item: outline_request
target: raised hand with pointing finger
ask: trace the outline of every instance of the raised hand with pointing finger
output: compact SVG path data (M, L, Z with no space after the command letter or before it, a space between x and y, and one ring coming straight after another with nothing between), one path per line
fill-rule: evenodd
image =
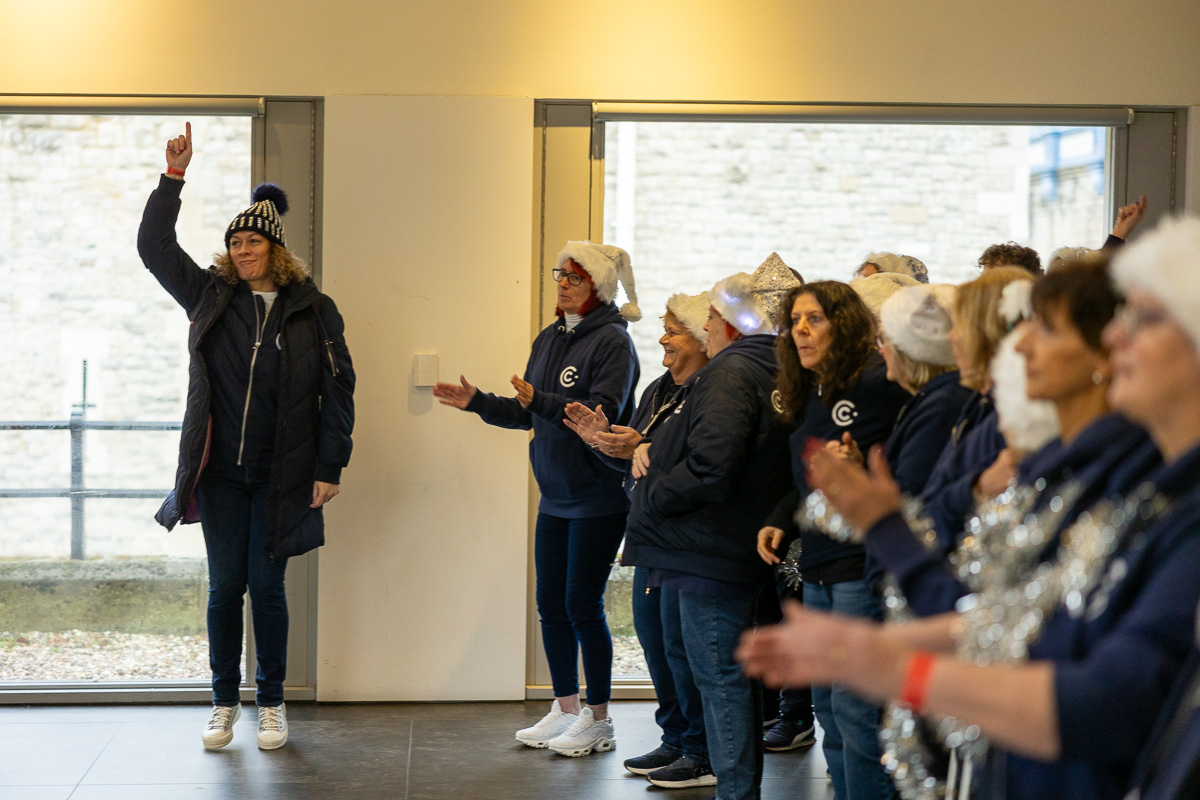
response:
M165 153L169 175L171 170L175 170L180 178L189 164L193 155L192 134L190 122L186 122L185 127L185 133L173 139L168 140Z

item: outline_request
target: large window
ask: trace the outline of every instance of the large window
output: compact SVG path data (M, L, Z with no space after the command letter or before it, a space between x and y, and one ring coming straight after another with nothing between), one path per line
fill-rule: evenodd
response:
M182 131L185 117L126 115L0 114L0 335L6 343L0 353L0 582L0 683L92 683L114 681L204 685L209 679L205 617L207 578L204 543L198 525L180 526L168 535L152 518L173 481L187 385L187 315L143 267L135 246L142 207L164 167L164 142ZM220 246L230 217L247 205L251 182L252 119L245 116L191 117L197 147L177 228L181 246L203 266Z
M913 255L925 263L934 282L961 283L978 275L977 259L987 245L1013 240L1036 248L1046 264L1053 249L1066 245L1100 247L1110 224L1108 188L1109 128L978 125L697 122L626 122L605 123L604 241L629 250L635 268L640 304L648 319L631 327L641 361L643 386L661 373L660 327L653 323L673 292L699 293L730 273L753 270L774 250L807 280L848 280L866 255L879 250Z

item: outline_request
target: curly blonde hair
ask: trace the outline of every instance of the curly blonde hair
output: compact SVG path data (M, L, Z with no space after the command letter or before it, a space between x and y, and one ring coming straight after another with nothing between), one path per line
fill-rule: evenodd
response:
M309 277L310 273L308 266L284 247L272 241L270 245L269 266L269 274L273 282L280 287L296 282L302 282ZM227 249L226 251L214 254L214 269L217 275L230 285L237 285L239 278L235 267Z

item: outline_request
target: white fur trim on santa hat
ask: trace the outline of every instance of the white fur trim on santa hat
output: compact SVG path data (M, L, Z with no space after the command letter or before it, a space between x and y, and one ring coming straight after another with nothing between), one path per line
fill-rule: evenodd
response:
M992 394L998 417L998 426L1009 446L1023 453L1033 453L1061 434L1055 405L1049 401L1029 399L1026 392L1026 374L1025 359L1016 349L1016 342L1024 332L1018 328L1001 340L990 367L993 384Z
M711 304L708 291L695 295L690 295L679 293L671 296L666 302L666 310L674 316L702 346L706 345L707 335L705 328Z
M767 318L755 292L756 285L753 277L748 273L740 272L718 281L710 292L710 304L727 322L744 335L748 336L773 332L772 325Z
M953 350L947 337L952 324L950 314L954 299L954 287L942 284L932 285L922 284L901 289L883 302L880 311L881 326L892 346L914 360L940 366L952 366L955 362Z
M618 281L624 286L629 302L621 306L620 313L626 320L635 321L641 319L641 312L637 305L637 300L629 254L619 247L583 241L568 241L566 245L558 254L556 268L561 266L567 259L571 259L587 272L596 288L597 297L603 303L611 303L616 295Z
M1186 330L1196 349L1200 352L1200 282L1197 278L1197 269L1200 265L1200 218L1166 218L1152 230L1121 249L1115 257L1110 268L1114 282L1123 294L1135 289L1149 293L1165 305L1176 322Z
M881 272L866 277L852 279L849 285L856 291L875 317L879 318L880 308L885 300L903 288L920 285L916 279L903 273L887 272Z

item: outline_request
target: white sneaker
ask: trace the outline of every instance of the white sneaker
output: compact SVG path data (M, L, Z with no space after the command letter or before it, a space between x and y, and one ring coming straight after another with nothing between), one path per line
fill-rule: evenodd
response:
M241 716L241 704L233 706L214 706L209 719L202 734L202 741L205 749L212 750L219 749L229 744L233 738L233 726Z
M549 748L562 755L573 757L587 756L594 751L602 752L614 749L616 745L614 726L611 717L605 720L597 721L591 708L584 706L577 720L558 737L549 742Z
M550 742L571 727L579 719L576 715L563 712L557 698L553 703L551 711L533 726L517 731L515 735L516 740L532 748L546 748Z
M288 736L288 729L285 705L274 707L262 707L258 708L259 720L257 735L257 742L259 749L266 750L278 749L286 743Z

